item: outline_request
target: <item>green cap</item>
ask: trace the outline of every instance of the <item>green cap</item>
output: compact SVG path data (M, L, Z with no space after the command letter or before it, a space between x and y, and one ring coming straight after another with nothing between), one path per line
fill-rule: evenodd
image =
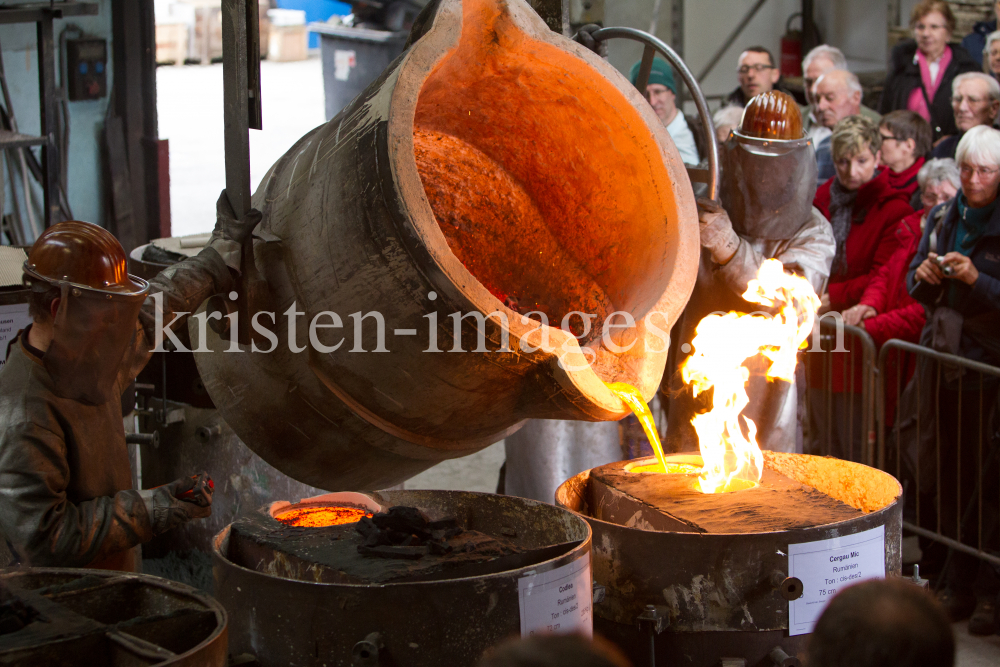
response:
M676 95L677 91L673 71L669 64L665 61L657 57L653 61L651 70L647 84L657 84L665 86ZM632 66L629 77L632 84L635 85L637 81L641 64L641 60Z

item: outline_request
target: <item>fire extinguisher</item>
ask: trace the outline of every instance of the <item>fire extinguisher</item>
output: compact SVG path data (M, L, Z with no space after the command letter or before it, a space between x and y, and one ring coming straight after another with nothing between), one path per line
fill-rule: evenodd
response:
M797 17L801 19L801 13L793 13L787 20L785 33L781 39L780 60L780 69L782 77L799 77L803 75L801 66L802 60L802 30L791 30L791 23Z

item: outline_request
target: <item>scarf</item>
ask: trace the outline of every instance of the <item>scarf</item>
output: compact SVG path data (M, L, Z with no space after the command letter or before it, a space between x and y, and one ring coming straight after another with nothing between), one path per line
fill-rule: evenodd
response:
M925 158L921 155L910 167L900 172L895 172L890 169L888 180L889 185L892 189L903 191L910 196L918 189L917 176L918 172L925 162Z
M938 61L938 70L936 79L932 81L928 60L918 48L914 58L918 65L921 76L921 84L913 89L908 100L907 108L923 117L926 121L931 122L931 115L927 100L933 101L939 86L944 77L944 73L952 59L951 47L946 45L944 52ZM926 90L926 98L923 94Z
M989 224L997 205L997 199L982 208L974 208L969 206L964 194L959 194L957 202L958 222L952 250L967 257L971 256L977 243ZM952 279L949 283L948 298L948 303L952 308L956 307L959 301L958 283Z
M847 268L846 255L846 243L851 227L852 221L853 207L857 197L858 191L847 191L843 189L838 178L833 178L830 189L830 221L836 244L836 251L832 266L831 276L845 273Z

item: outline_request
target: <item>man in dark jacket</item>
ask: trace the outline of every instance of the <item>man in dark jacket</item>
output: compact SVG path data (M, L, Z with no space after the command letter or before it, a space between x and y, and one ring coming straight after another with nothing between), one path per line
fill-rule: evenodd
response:
M958 132L941 140L930 153L930 158L955 158L957 146L967 130L979 125L993 127L1000 112L1000 85L994 77L981 72L971 72L958 75L952 82L952 105L955 122Z
M7 360L0 373L0 528L14 562L34 566L86 567L139 571L138 545L171 528L210 514L211 486L204 473L149 490L133 491L122 418L121 397L124 389L147 362L156 342L155 325L177 328L208 296L233 289L233 271L239 271L240 247L260 217L256 212L243 221L234 220L223 192L218 225L207 248L200 253L162 272L150 284L126 272L126 254L113 235L94 224L72 221L49 227L35 242L24 265L25 283L32 291L30 307L34 322L10 344Z
M920 67L917 57L917 43L910 38L896 45L891 53L890 64L878 110L882 115L898 109L907 109L911 93L916 89L923 87ZM957 75L966 72L981 71L981 68L963 47L957 44L950 44L951 54L950 61L940 78L932 99L929 100L930 121L935 141L944 136L955 134L957 130L954 120L951 104L952 82Z
M982 67L987 35L997 30L997 18L991 20L978 22L973 26L973 31L962 40L961 44L975 61ZM993 9L995 17L1000 17L1000 0L996 0L993 4Z
M788 93L787 89L781 84L779 68L775 65L773 57L769 50L762 46L750 46L739 56L737 72L739 81L739 86L731 92L727 100L727 104L744 107L750 99L759 94L773 90L777 90Z

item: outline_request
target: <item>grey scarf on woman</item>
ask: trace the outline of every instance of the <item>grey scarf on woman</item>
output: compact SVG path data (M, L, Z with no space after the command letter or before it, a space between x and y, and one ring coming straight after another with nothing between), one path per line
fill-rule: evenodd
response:
M836 244L836 251L832 266L831 275L836 275L845 272L847 268L846 257L846 242L851 228L853 213L853 208L857 195L857 191L848 191L844 190L838 179L834 178L830 190L830 221Z

